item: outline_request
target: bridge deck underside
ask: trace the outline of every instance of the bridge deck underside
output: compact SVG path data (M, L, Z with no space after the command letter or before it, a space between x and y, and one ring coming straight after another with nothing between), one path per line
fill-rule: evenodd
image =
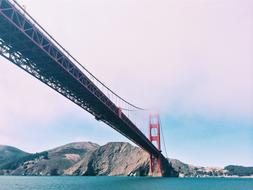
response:
M160 155L160 153L156 148L136 126L123 114L119 117L117 106L97 88L95 84L91 81L72 63L69 60L47 37L43 37L42 33L36 33L37 29L31 24L32 30L26 30L11 20L13 19L10 14L18 10L10 5L8 1L0 0L0 54L24 70L61 94L98 118L125 136L148 152L156 156ZM22 23L27 22L29 26L30 21L24 17L22 17ZM41 40L41 44L38 44L34 36L37 36ZM14 10L10 11L5 11L3 10L9 7ZM23 16L17 12L18 16Z

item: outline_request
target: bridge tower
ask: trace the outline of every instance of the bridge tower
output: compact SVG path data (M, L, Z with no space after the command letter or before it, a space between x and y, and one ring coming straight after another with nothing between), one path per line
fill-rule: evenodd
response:
M160 128L159 115L157 114L150 114L149 117L149 139L156 147L159 151L161 151L160 136ZM150 164L149 175L152 176L162 176L161 159L161 155L160 155L157 157L151 154L150 155Z

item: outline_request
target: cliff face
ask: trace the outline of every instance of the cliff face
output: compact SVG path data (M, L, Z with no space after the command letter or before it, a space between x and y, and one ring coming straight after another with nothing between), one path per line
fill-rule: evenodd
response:
M119 175L139 175L144 176L148 174L149 160L149 155L145 152L139 148L133 146L128 143L109 143L105 145L100 147L96 150L88 154L79 162L65 171L64 175L89 175L93 176L102 175L112 176Z

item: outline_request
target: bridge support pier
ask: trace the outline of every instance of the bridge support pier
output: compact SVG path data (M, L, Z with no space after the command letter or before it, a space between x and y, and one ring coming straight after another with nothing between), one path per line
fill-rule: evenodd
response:
M161 166L161 159L160 157L156 158L155 156L150 155L150 165L149 176L158 177L164 176L162 175Z
M160 127L159 118L158 114L154 114L156 115L149 115L149 139L156 147L159 151L161 151L160 138ZM150 155L150 160L149 175L152 176L156 176L158 177L163 175L162 172L162 166L161 159L161 155L157 155L159 156L157 157L153 155Z

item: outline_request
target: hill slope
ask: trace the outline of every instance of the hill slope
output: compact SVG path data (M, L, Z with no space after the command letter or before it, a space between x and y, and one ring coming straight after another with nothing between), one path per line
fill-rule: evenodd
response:
M176 159L168 159L174 169L178 172L181 177L229 177L233 176L244 177L253 177L253 167L248 167L232 165L227 166L223 168L211 167L202 167L190 165L184 163Z
M65 175L90 175L94 176L101 175L113 176L118 175L141 175L143 176L148 174L149 160L149 154L145 152L139 148L132 145L128 143L117 142L115 143L109 143L105 145L100 147L96 150L85 157L79 162L72 167L65 171Z
M149 171L149 154L139 148L128 143L118 142L113 142L102 146L89 142L80 142L78 143L72 143L40 153L28 155L8 164L5 170L0 170L0 174L9 175L59 175L87 175L91 176L104 175L112 176L119 175L137 175L146 176ZM177 176L177 174L167 161L166 166L166 170L170 176Z
M139 148L128 143L118 142L107 143L106 145L102 146L89 142L78 142L76 143L72 143L62 146L43 152L34 154L30 154L13 147L7 146L0 146L0 175L54 175L97 176L106 175L110 176L121 175L129 176L134 175L147 176L149 169L149 154ZM232 165L224 168L206 167L200 167L187 164L175 159L168 159L166 166L166 170L169 172L169 176L176 176L179 174L180 177L218 177L241 176L253 176L253 167L234 166Z
M253 176L253 167L248 167L240 166L231 165L227 166L223 169L227 170L230 175L245 176Z
M17 160L21 158L29 155L29 153L27 153L14 147L2 145L0 145L0 170L3 167L7 164Z
M20 163L18 167L13 170L8 171L9 176L10 175L63 175L65 169L69 168L70 167L82 159L83 156L88 152L96 150L99 146L97 144L88 142L79 142L75 143L71 143L51 150L46 151L42 153L38 154L30 159L25 159L23 163Z

